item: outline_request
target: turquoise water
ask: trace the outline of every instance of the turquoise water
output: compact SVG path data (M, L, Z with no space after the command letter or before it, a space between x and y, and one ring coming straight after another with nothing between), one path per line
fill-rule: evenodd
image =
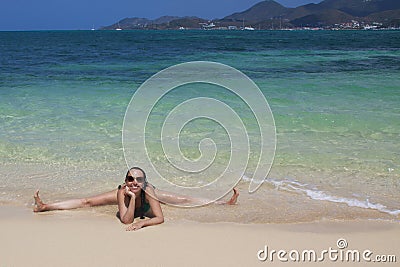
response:
M277 135L277 148L274 163L267 181L256 194L246 194L248 181L253 169L249 168L239 187L242 192L239 205L234 208L247 215L246 219L226 216L230 220L269 222L285 217L290 221L311 220L325 218L370 218L399 219L400 205L400 31L258 31L252 32L224 31L56 31L52 32L0 32L0 180L0 202L31 205L31 193L39 187L48 199L53 200L96 193L113 188L122 181L126 170L121 141L122 125L126 108L135 90L147 79L164 68L183 62L205 60L227 64L243 72L255 82L268 100L275 119ZM186 88L166 96L152 115L153 125L161 125L165 113L183 100L196 96L218 97L226 101L239 112L250 129L256 129L252 116L234 96L216 88L210 87L202 90ZM189 159L199 157L198 144L201 139L211 137L228 147L223 130L206 121L199 121L185 130L182 137L182 151ZM162 157L162 150L157 145L160 136L154 131L149 138L154 147L153 158ZM230 156L223 148L219 156L225 160ZM171 210L172 216L181 216L179 211ZM269 205L275 202L274 211Z

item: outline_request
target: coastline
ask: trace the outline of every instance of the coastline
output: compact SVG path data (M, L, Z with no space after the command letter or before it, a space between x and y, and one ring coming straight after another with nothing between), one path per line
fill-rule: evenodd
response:
M373 220L326 220L308 223L272 224L246 224L221 222L215 223L203 223L184 220L172 220L167 217L164 224L142 229L136 232L126 232L123 225L114 217L85 210L54 212L35 214L30 209L16 206L0 206L2 217L0 224L0 236L2 236L2 247L0 251L1 265L8 266L89 266L130 266L137 264L144 266L186 266L191 263L197 266L254 266L291 264L277 259L260 261L256 254L267 246L269 250L301 251L312 250L319 252L330 248L338 250L337 243L338 239L345 239L348 245L344 250L369 250L374 253L368 258L373 259L377 255L394 255L398 263L400 259L400 238L400 224L396 222ZM319 264L330 266L339 264L353 267L354 262L339 261L335 262L326 257L319 263L306 261L298 264L312 265ZM386 266L395 266L396 263L385 262Z
M293 179L279 178L268 178L255 194L248 194L248 178L244 177L237 186L240 193L238 204L228 208L220 205L209 205L201 207L191 208L189 213L187 209L163 204L163 210L166 217L176 221L183 219L204 223L215 223L227 221L235 223L256 224L307 223L324 220L379 220L400 222L399 211L396 207L394 201L389 207L385 207L386 203L367 198L352 196L352 191L348 192L327 191L316 189L306 185L307 181L299 182ZM96 169L102 174L94 179L91 174L96 168L88 165L86 169L66 166L37 164L21 164L1 165L0 173L4 182L1 193L0 206L16 206L31 209L33 204L33 194L36 189L40 189L40 194L45 204L69 199L86 197L109 191L117 187L121 182L126 168ZM83 211L106 216L115 216L116 206L111 206L98 207ZM292 172L280 173L276 168L271 171L271 177L295 177ZM26 177L17 174L22 168L29 176L29 183L24 182ZM62 186L55 186L54 181L62 181ZM228 200L231 194L229 193L223 199Z

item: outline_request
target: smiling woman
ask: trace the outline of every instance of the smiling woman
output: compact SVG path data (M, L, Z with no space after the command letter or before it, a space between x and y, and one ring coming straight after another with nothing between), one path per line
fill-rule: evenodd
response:
M127 171L125 179L125 183L121 185L117 189L88 198L72 199L49 204L43 203L39 195L39 190L35 191L34 198L35 202L33 212L41 212L57 210L67 210L88 207L111 205L118 205L118 209L117 216L123 224L131 224L126 230L137 230L143 227L160 224L164 222L164 216L159 202L177 205L184 205L190 203L202 204L210 202L207 200L197 199L185 196L173 194L169 192L160 190L148 183L144 170L138 167L134 167ZM234 187L233 194L230 200L226 202L217 200L216 204L226 204L231 205L236 204L239 195L238 191ZM141 220L133 223L139 216Z
M133 167L128 172L125 179L125 185L119 187L117 195L118 205L118 216L121 222L125 224L134 223L128 227L127 230L137 230L143 227L160 224L164 222L164 218L159 201L153 197L154 195L154 189L150 186L147 188L146 174L143 170L137 167ZM140 215L140 219L144 219L145 214L149 219L140 221L133 223L134 219Z

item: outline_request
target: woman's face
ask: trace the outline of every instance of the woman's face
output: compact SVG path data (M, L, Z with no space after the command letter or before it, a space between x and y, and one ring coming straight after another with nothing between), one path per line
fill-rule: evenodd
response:
M135 195L140 192L142 187L143 187L145 180L143 172L139 170L135 169L131 170L130 170L125 180L125 183L131 192L135 193Z

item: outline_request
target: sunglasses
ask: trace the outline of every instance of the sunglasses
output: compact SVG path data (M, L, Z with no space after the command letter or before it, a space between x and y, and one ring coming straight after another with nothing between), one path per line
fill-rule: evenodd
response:
M136 181L138 183L142 183L146 180L145 179L144 177L140 177L126 176L126 180L127 182L131 182Z

